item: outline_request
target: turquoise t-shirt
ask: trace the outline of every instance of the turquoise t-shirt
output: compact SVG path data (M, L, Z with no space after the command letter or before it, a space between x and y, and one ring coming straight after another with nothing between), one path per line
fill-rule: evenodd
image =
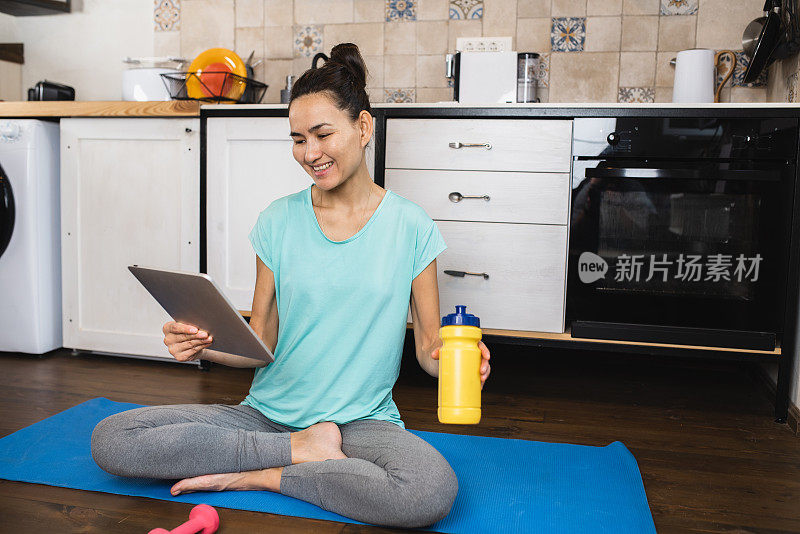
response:
M361 419L387 420L405 428L391 393L399 373L411 294L411 283L446 247L438 227L420 206L388 190L370 219L358 233L343 241L331 241L321 230L312 206L310 187L297 193L277 199L261 212L249 236L256 253L274 274L279 320L278 336L274 362L257 370L248 395L241 403L257 409L270 419L298 431L323 420L342 424Z

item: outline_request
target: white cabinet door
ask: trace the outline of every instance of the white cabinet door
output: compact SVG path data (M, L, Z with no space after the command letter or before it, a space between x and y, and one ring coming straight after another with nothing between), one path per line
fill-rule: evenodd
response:
M207 184L207 271L239 311L251 311L255 281L255 254L248 238L260 212L274 200L309 187L314 181L293 158L288 117L208 118L206 140ZM368 170L373 177L374 158L374 139L366 150Z
M255 279L255 254L248 238L260 212L276 199L299 191L311 185L312 179L293 158L288 119L284 117L208 118L207 123L206 143L207 237L207 271L236 307L243 311L251 311Z
M567 226L470 222L436 221L448 247L437 259L437 274L440 298L440 316L455 312L455 305L467 305L467 311L479 317L482 328L545 332L564 332L565 279L567 248ZM467 275L462 277L445 274L445 270L485 274L489 277Z
M61 219L64 346L68 348L169 359L174 361L163 343L162 324L171 319L126 268L133 264L169 269L197 271L199 264L199 119L125 118L77 118L61 120Z

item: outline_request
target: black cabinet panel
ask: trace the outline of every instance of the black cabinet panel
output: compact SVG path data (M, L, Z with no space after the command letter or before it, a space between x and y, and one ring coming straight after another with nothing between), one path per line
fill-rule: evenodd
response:
M11 15L18 16L49 15L63 13L69 13L71 9L72 0L3 0L0 4L0 11Z

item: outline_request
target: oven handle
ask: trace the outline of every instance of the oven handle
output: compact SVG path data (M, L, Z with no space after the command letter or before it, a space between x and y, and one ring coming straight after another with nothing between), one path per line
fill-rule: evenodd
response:
M712 179L717 180L764 181L780 181L781 177L780 172L773 170L722 170L714 171L711 177L707 171L691 169L638 168L587 168L585 172L586 178L628 178L651 179L706 180Z

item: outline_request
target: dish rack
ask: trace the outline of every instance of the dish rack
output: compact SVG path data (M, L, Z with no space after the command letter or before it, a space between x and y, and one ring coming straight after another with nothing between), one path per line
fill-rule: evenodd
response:
M239 98L233 98L222 95L216 95L213 89L203 82L196 72L161 73L160 75L172 99L177 100L196 100L213 103L220 103L227 102L245 104L255 104L260 103L269 85L258 81L226 71L226 72L213 73L225 76L219 86L223 88L242 84L246 87ZM208 93L208 97L195 98L188 96L187 82L193 79Z

